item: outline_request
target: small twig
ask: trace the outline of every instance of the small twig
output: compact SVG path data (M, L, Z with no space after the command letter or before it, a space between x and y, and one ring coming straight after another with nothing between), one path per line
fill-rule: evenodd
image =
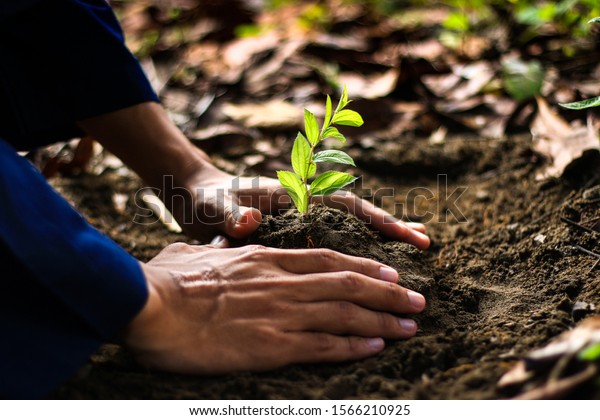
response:
M600 259L598 259L592 266L588 271L586 274L587 275L591 274L593 272L600 262Z
M571 245L575 248L585 253L598 259L600 259L600 254L596 253L578 245Z
M532 225L537 223L547 218L552 215L558 211L558 209L556 209L544 214L543 214L535 219L530 221L529 224Z
M594 378L598 372L598 369L595 364L590 364L582 371L576 374L552 383L546 383L537 388L525 392L512 398L516 400L556 399L564 397L574 390L578 386Z
M551 386L555 386L557 382L561 379L562 375L566 370L573 358L574 354L565 354L560 358L551 371L547 380L547 384Z
M561 215L560 220L566 223L579 228L587 232L592 233L598 233L598 232L594 230L582 225L579 223L565 217L562 217Z

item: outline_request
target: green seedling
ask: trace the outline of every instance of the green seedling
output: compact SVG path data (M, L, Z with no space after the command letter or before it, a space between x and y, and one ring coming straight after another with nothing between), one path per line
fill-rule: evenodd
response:
M562 103L558 105L568 109L579 110L594 107L600 106L600 96L588 99L581 101L569 103ZM589 24L596 23L600 23L600 17L596 17L588 22Z
M309 184L308 180L315 176L318 163L334 163L355 166L353 159L343 151L337 150L326 150L315 153L315 148L324 140L328 138L334 138L345 144L346 139L334 125L358 127L364 123L362 117L356 112L345 108L350 102L345 85L342 95L335 110L333 110L331 98L327 94L325 118L320 129L317 120L313 113L306 109L304 111L305 135L299 132L294 142L291 157L293 171L277 171L277 175L280 182L285 188L299 211L307 214L311 197L330 195L357 179L353 176L344 172L328 171L319 175Z

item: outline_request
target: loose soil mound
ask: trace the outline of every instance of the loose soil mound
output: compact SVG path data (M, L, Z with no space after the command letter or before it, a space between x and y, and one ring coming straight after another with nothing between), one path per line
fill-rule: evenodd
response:
M212 378L176 375L145 370L134 362L126 351L115 345L105 345L79 374L55 393L56 398L186 398L213 399L398 398L500 398L512 395L496 389L496 380L524 354L575 325L587 313L571 313L576 301L591 303L600 309L600 269L595 266L596 259L576 249L576 245L598 252L598 235L562 221L561 216L596 230L595 223L600 216L600 167L597 154L577 165L565 179L542 182L534 181L539 162L529 149L527 137L496 142L451 141L449 158L449 191L458 186L469 187L457 203L469 223L440 223L446 208L442 205L428 228L433 239L431 250L422 253L407 245L384 240L353 217L317 206L308 221L296 213L267 218L251 242L272 246L301 248L321 246L378 260L399 270L402 284L423 293L429 301L425 313L415 317L421 327L417 337L404 341L391 341L379 356L352 363L294 366L267 373L234 375ZM148 259L169 242L185 239L179 235L167 234L162 226L139 227L131 222L131 214L115 212L107 199L114 190L134 191L139 182L131 177L120 178L114 173L92 178L60 179L54 183L96 224L141 259ZM363 175L372 185L394 186L397 201L415 186L439 191L435 175L444 172L444 154L437 152L433 171L402 172L403 154L363 153L363 160L378 159L372 173ZM432 151L425 142L413 145L425 161ZM456 167L456 156L475 156L473 164ZM574 397L598 396L590 385L578 390ZM385 168L385 173L375 173L377 168Z

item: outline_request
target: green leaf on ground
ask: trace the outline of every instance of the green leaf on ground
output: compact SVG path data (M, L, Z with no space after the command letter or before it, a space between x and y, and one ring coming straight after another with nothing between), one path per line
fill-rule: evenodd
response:
M517 101L524 101L540 94L545 74L544 70L541 63L534 60L526 62L517 58L512 58L504 61L502 65L503 79L504 86L507 92Z
M600 106L600 96L598 97L592 98L577 102L567 103L560 103L559 105L565 108L575 110L579 110L594 107Z
M585 348L579 352L578 357L580 360L593 361L600 361L600 343L595 343L590 345L589 345Z
M465 13L455 12L450 14L449 14L445 21L443 22L443 26L447 29L462 33L469 31L471 25L468 17Z
M316 153L313 158L313 161L317 163L323 162L332 163L336 163L349 165L356 166L352 158L346 153L342 151L338 150L326 150Z
M306 213L308 209L308 195L304 185L297 175L288 171L277 171L277 176L281 184L287 191L297 208L301 212Z
M328 171L318 176L313 182L310 187L311 196L318 196L332 194L345 186L355 181L357 178L351 175L342 172L334 171Z

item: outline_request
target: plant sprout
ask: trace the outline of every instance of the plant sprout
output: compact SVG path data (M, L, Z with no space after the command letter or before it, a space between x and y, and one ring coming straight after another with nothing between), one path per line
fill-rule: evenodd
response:
M314 153L316 146L327 138L334 138L345 144L346 139L334 125L360 127L363 123L362 117L356 112L345 108L350 102L345 85L342 95L335 110L333 110L331 98L327 94L325 118L320 129L314 114L308 110L304 109L305 135L299 132L294 142L291 157L293 171L277 171L277 175L280 182L286 189L298 210L303 213L307 214L311 197L328 195L333 193L356 180L354 176L343 172L333 171L324 172L315 178L309 186L308 180L316 174L317 163L328 162L355 166L353 159L343 151L337 150L326 150Z
M579 110L594 107L600 106L600 96L592 98L577 102L568 103L564 103L558 104L562 107L575 110ZM588 22L589 24L596 23L600 23L600 17L596 17Z

